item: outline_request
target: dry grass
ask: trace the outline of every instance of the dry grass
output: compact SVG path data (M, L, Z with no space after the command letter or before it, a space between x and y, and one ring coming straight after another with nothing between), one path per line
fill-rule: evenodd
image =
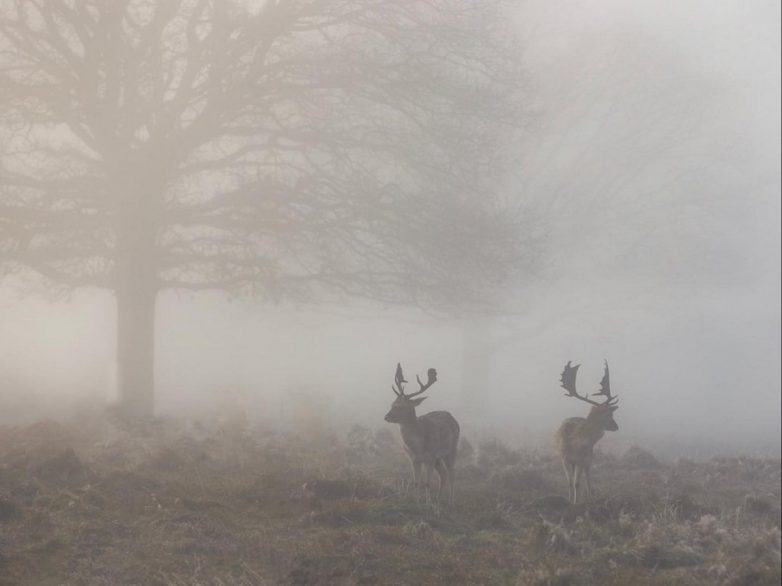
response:
M724 584L742 586L780 583L780 461L743 458L661 463L637 447L620 458L603 455L596 459L594 473L598 495L588 506L571 507L564 499L565 483L557 461L549 455L513 450L497 442L477 447L464 443L458 468L457 505L448 509L417 503L407 486L408 466L392 434L356 428L346 437L299 437L225 430L213 433L168 421L129 431L103 420L68 428L49 422L21 429L0 428L0 585L94 584L99 585L413 584L608 585Z

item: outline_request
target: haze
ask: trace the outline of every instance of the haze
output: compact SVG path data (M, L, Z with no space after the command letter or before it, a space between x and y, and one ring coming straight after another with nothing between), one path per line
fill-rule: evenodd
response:
M237 406L257 422L268 426L316 425L341 431L354 424L379 428L393 396L389 389L398 360L410 374L435 366L441 378L423 407L456 413L469 440L493 437L550 450L552 434L564 417L583 414L584 406L563 396L558 377L568 359L581 364L579 387L596 390L606 358L621 406L616 416L621 430L602 441L603 449L615 451L637 443L667 456L724 453L780 454L780 5L772 1L580 1L553 3L540 0L520 4L515 25L523 38L529 122L508 147L514 166L499 182L502 197L522 212L536 261L502 295L491 315L441 312L341 297L326 304L227 298L219 292L163 293L158 302L155 358L156 413L205 419ZM57 417L110 400L115 392L115 315L111 294L83 288L56 299L21 274L2 280L0 348L0 424L23 423L42 417Z

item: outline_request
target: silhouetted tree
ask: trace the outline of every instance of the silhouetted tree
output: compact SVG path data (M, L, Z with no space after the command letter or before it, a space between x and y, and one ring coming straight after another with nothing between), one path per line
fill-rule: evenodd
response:
M503 0L270 0L255 3L220 0L72 0L0 0L0 254L5 272L31 269L62 287L100 287L114 292L117 304L117 344L121 406L127 414L147 416L153 412L154 317L157 294L164 289L217 290L277 299L309 300L335 294L354 295L392 303L458 306L483 302L522 257L513 217L498 198L497 184L507 163L504 143L520 122L522 89L518 49L506 23L510 16Z

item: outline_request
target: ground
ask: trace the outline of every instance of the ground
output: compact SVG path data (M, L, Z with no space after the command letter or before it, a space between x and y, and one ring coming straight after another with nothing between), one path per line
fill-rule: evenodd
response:
M780 583L780 463L779 459L716 458L705 461L660 462L646 450L634 447L620 457L597 453L593 473L597 495L587 506L567 504L564 475L554 454L511 449L497 442L474 446L463 440L457 467L457 504L450 508L419 503L407 485L409 470L396 437L387 430L373 431L358 426L345 436L323 433L304 435L271 433L258 429L217 429L165 420L130 428L104 418L68 426L48 421L25 427L0 427L0 585L113 585L380 585L632 585L719 584L750 586Z

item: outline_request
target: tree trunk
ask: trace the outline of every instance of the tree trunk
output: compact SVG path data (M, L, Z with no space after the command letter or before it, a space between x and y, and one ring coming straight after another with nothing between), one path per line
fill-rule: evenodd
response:
M155 171L155 157L137 156L122 162L123 167L115 179L119 204L116 220L117 248L115 260L115 279L117 310L117 327L118 407L120 415L133 419L150 419L154 414L154 350L156 298L159 290L156 242L164 184L160 173Z
M152 288L134 288L124 287L116 291L117 309L117 346L119 410L121 415L135 419L150 419L154 414L154 353L155 307L157 292Z

